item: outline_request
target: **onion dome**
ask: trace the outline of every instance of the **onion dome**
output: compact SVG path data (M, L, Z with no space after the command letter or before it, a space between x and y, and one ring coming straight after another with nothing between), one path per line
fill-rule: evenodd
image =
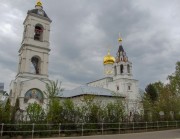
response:
M110 64L114 64L115 60L116 59L112 56L111 56L109 51L107 52L109 53L105 56L103 61L104 65Z

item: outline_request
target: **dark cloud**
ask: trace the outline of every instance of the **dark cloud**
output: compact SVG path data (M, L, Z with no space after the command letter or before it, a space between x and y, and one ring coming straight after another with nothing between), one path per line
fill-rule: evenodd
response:
M129 58L133 63L133 69L134 77L140 81L140 87L144 88L148 83L160 80L165 81L168 74L171 74L174 70L175 64L180 58L179 38L180 30L179 24L180 20L179 15L180 9L178 0L174 0L170 4L168 0L151 1L135 0L115 0L111 1L107 0L93 0L89 1L75 0L47 1L43 1L44 8L49 17L53 20L51 27L51 36L50 38L51 46L49 70L50 78L54 79L58 79L62 81L66 88L70 88L103 77L103 66L102 62L104 55L106 55L108 47L111 49L111 54L115 55L118 48L118 44L117 40L119 31L123 37L123 45ZM1 81L6 83L6 88L15 75L18 63L18 50L20 47L22 37L23 27L22 23L25 18L27 11L34 8L34 4L32 1L16 0L16 2L9 0L2 0L0 7L0 16L2 20L0 22L0 46L1 50L0 55L0 70L2 74L0 75ZM10 75L5 77L4 74Z

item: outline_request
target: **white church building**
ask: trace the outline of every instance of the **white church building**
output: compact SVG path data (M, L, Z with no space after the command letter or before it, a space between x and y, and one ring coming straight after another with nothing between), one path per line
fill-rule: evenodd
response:
M18 71L15 80L11 81L10 88L10 101L12 106L15 106L17 99L19 102L20 110L25 111L29 103L33 103L35 102L41 105L45 109L47 108L48 100L47 96L45 93L46 89L46 85L49 81L48 69L49 59L50 45L49 41L51 20L43 9L42 2L38 1L34 9L28 11L27 15L24 22L24 30L22 42L19 51L19 58ZM102 59L104 66L104 78L94 81L90 82L83 86L81 86L72 90L66 90L58 93L57 97L62 100L69 98L73 100L74 103L79 104L83 96L88 95L94 95L96 100L102 101L104 105L113 101L117 98L120 98L126 102L128 110L131 112L131 109L134 109L138 105L140 93L139 95L138 80L133 79L132 70L132 63L130 62L122 45L122 40L123 39L119 38L119 48L116 57L111 56L110 52Z
M138 84L138 80L134 79L133 80L132 69L132 62L129 61L125 51L122 45L122 38L119 38L119 47L117 52L116 57L111 56L109 50L107 55L103 58L102 59L104 67L104 78L98 79L94 81L90 82L83 86L81 86L72 90L66 90L60 93L59 97L64 98L70 98L77 104L78 104L84 95L92 95L96 96L94 101L98 102L96 101L102 102L102 104L106 104L110 102L114 102L117 98L121 98L124 103L126 107L126 110L130 115L135 112L140 112L141 108L141 104L139 103L140 99L140 92Z

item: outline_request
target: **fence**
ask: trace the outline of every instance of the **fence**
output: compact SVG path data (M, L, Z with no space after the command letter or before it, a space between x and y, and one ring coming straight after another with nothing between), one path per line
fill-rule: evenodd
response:
M34 124L36 123L28 124L0 124L0 136L18 136L18 135L31 138L38 137L47 137L54 136L52 137L59 136L79 136L99 134L118 134L127 133L140 132L144 132L158 130L172 129L176 128L180 128L180 121L158 121L156 122L141 122L121 123L80 123L52 124Z

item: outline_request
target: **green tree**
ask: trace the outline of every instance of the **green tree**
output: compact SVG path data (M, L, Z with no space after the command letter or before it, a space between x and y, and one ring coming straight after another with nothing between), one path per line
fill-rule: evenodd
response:
M10 101L8 98L5 105L5 107L2 103L0 106L1 117L0 115L1 119L2 117L1 122L4 123L10 123L11 119L11 108Z
M27 114L28 117L31 123L40 123L44 121L46 117L44 109L40 105L36 103L31 103L33 104L29 104L26 110Z
M58 80L55 81L49 80L49 83L46 84L46 91L44 93L46 94L47 98L51 100L55 98L56 98L59 93L60 92L61 92L65 89L61 87L62 83L63 82L59 82Z
M60 99L52 99L54 100L50 101L49 108L47 114L47 121L50 123L62 123L63 121L62 113L63 109L63 108L59 100Z
M81 116L83 122L90 123L97 123L102 122L104 118L103 115L104 117L103 112L102 105L101 101L99 101L95 100L95 96L93 95L84 95L82 99L81 100L82 103L81 110L82 115L83 113L82 118Z
M171 75L168 76L170 87L171 91L174 93L178 93L180 96L180 61L176 63L176 68L175 72Z
M48 122L53 123L58 123L63 122L62 119L62 109L63 111L62 106L60 100L58 97L60 92L64 90L61 86L61 81L59 84L58 80L56 81L48 81L50 82L46 84L46 91L44 92L46 95L49 101L48 102L47 120Z
M106 109L105 112L106 110L105 122L115 123L118 122L122 122L124 120L125 116L125 108L121 99L119 98L114 101L115 102L108 103L105 109Z
M158 94L156 89L154 85L152 84L151 84L147 85L147 87L145 89L146 92L148 97L149 97L152 102L155 102L157 100L158 96Z
M77 117L78 115L77 110L72 100L71 99L67 99L63 101L62 106L63 107L62 114L63 123L73 123L77 122Z

